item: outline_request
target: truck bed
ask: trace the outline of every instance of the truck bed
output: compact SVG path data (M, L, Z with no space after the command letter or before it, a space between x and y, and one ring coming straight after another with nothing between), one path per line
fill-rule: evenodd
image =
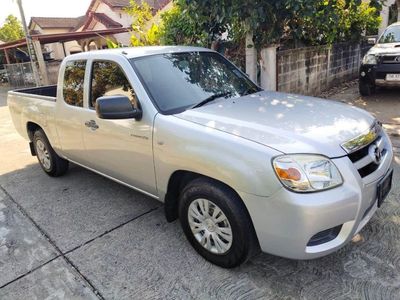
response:
M32 97L36 96L40 96L38 97L43 100L54 101L56 100L57 92L57 85L52 85L48 86L44 86L31 88L27 88L15 90L9 93L11 94L15 93L22 94L27 94L26 96Z
M29 123L35 124L44 130L49 140L57 146L55 123L54 117L55 111L57 89L57 85L53 85L51 86L45 86L41 87L20 89L8 92L7 103L9 107L11 116L16 129L20 134L27 139L29 139L28 132Z

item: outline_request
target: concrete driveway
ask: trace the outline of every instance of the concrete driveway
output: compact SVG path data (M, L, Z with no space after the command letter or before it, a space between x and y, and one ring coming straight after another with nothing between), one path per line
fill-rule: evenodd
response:
M371 113L384 124L384 126L387 131L393 138L394 143L397 148L400 148L400 89L378 89L376 94L374 94L368 97L363 97L359 95L358 88L358 82L354 81L349 86L334 94L329 96L329 98L336 100L365 109Z
M14 130L5 102L4 93L0 95L0 268L0 299L247 299L400 299L400 157L396 157L394 187L385 204L362 231L358 242L351 243L339 251L326 257L310 261L297 261L261 254L239 268L227 270L212 265L198 256L185 239L178 222L170 224L164 220L162 204L77 166L72 166L66 176L57 179L49 177L42 172L34 157L30 156L26 141L19 137Z

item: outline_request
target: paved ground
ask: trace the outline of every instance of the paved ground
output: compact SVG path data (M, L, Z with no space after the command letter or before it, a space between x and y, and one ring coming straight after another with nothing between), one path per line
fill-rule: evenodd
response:
M171 224L165 222L162 206L158 202L76 166L72 166L66 176L58 179L50 178L42 172L34 157L30 157L26 142L15 133L5 104L4 93L0 90L0 272L0 299L176 299L257 299L400 299L400 156L396 158L394 188L387 201L361 233L361 241L350 244L332 255L312 261L295 261L262 254L237 269L227 270L211 265L196 254L186 241L177 221ZM384 94L390 104L397 105L397 94ZM375 106L380 111L387 103L379 98L380 105ZM368 107L375 105L372 98L365 100ZM345 98L352 93L351 89L341 95ZM398 116L399 110L387 109ZM392 122L399 121L393 115Z

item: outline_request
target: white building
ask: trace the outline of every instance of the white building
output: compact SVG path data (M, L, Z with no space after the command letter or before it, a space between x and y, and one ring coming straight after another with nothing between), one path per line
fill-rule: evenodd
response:
M84 16L76 18L52 18L32 17L29 25L29 29L32 34L46 34L63 33L85 31L91 31L115 28L130 28L132 24L132 16L125 12L125 8L130 6L130 0L92 0ZM52 58L58 60L63 58L67 55L78 52L99 49L106 47L107 41L103 38L100 37L76 42L68 42L64 44L58 43L50 44L46 45L44 50L52 53ZM172 0L145 0L153 9L154 15L160 11L168 9L172 6ZM113 36L112 40L123 45L130 45L130 32L118 34ZM140 0L135 1L140 2Z
M38 17L32 17L29 26L30 33L33 35L38 34L52 34L73 32L77 30L82 27L86 19L86 16L75 18L60 18ZM48 44L44 47L45 52L50 52L53 59L60 60L66 56L75 53L82 52L81 46L76 42L68 42L64 44L56 43Z

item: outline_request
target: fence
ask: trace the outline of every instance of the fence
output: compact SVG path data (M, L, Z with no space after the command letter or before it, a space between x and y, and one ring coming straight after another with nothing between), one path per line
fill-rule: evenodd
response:
M371 46L367 45L353 44L338 44L331 46L325 46L311 47L279 51L277 53L277 87L279 91L309 95L316 95L334 86L349 80L357 78L361 60L363 56Z
M34 76L32 71L32 67L30 62L26 63L24 63L10 64L4 65L6 73L7 80L10 87L26 87L35 86L36 84Z
M4 65L6 73L8 84L11 87L19 88L24 87L29 87L36 86L34 75L32 69L31 62L23 63L10 64ZM57 83L59 67L60 67L60 61L53 61L51 62L46 62L46 68L48 80L49 85Z

